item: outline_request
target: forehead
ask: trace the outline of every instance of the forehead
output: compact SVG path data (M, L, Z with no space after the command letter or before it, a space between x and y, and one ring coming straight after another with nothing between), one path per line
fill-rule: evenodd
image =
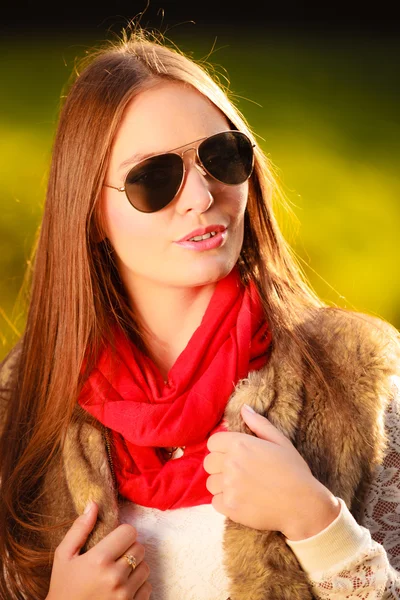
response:
M168 82L159 84L152 88L140 93L129 102L113 143L110 168L118 169L120 163L132 157L132 163L148 154L167 151L203 137L229 129L228 120L220 110L207 98L191 86L181 83Z

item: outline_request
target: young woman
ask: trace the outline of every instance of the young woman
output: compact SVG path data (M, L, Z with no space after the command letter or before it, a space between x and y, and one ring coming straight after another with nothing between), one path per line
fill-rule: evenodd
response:
M0 544L0 597L12 600L117 599L154 600L291 600L400 597L400 413L397 382L400 364L399 332L381 319L324 305L305 282L273 216L272 199L279 193L268 163L247 124L224 91L199 64L138 28L89 56L74 78L62 108L54 145L45 209L34 265L29 312L24 336L1 365L2 401Z

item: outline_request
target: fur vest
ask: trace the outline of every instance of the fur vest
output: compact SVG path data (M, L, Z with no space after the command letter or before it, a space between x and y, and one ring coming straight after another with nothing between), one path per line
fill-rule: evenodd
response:
M344 500L356 519L361 522L365 491L372 478L375 466L382 460L385 445L384 412L393 395L392 377L400 373L400 345L397 331L385 322L376 318L335 308L321 308L302 325L302 332L329 381L332 392L328 394L300 354L289 333L273 345L269 361L261 371L253 372L237 385L226 406L225 417L230 430L252 434L240 416L240 408L244 402L265 416L288 437L309 465L314 476L336 495ZM63 452L63 470L49 470L46 479L43 512L58 523L81 513L89 500L94 499L99 504L99 518L85 548L91 548L118 525L118 500L114 484L104 427L86 416L86 422L70 424ZM226 517L224 536L224 563L230 582L230 600L312 600L313 596L307 578L281 533L255 530L234 522ZM55 549L66 532L68 527L50 535L45 542ZM6 364L2 370L2 379L6 376L11 367Z

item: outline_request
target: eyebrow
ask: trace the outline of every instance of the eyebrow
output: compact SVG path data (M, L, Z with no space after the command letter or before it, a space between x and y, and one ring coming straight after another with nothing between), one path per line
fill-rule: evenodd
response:
M121 163L118 168L118 172L123 169L123 168L132 164L139 163L140 161L153 156L157 156L161 154L172 152L193 143L193 144L212 136L217 134L210 134L212 135L202 137L187 143L179 146L172 149L145 154L135 154L130 157Z
M125 167L139 162L147 158L160 154L159 152L153 152L155 153L145 154L135 154L130 157L121 163L118 168L118 171L122 170Z

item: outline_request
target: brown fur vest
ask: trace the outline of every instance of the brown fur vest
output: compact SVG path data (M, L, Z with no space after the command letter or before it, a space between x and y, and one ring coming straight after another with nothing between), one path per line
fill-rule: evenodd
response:
M382 459L385 443L383 414L393 394L391 378L400 372L400 350L393 338L398 333L384 322L368 316L331 308L321 309L303 325L303 334L318 357L320 367L331 384L332 394L327 394L300 355L289 335L274 345L268 364L262 371L252 373L238 385L227 404L225 414L230 430L251 433L240 416L240 408L244 402L266 417L291 440L309 465L315 477L335 494L343 499L359 523L362 515L364 492L370 481L376 464ZM64 450L62 479L54 472L48 472L44 513L59 521L82 512L89 499L94 499L100 505L99 520L86 545L89 549L118 525L118 505L103 431L98 422L70 425ZM309 600L313 598L307 579L281 533L252 530L226 518L224 538L224 563L231 582L230 600ZM64 529L46 541L54 548L62 539Z

